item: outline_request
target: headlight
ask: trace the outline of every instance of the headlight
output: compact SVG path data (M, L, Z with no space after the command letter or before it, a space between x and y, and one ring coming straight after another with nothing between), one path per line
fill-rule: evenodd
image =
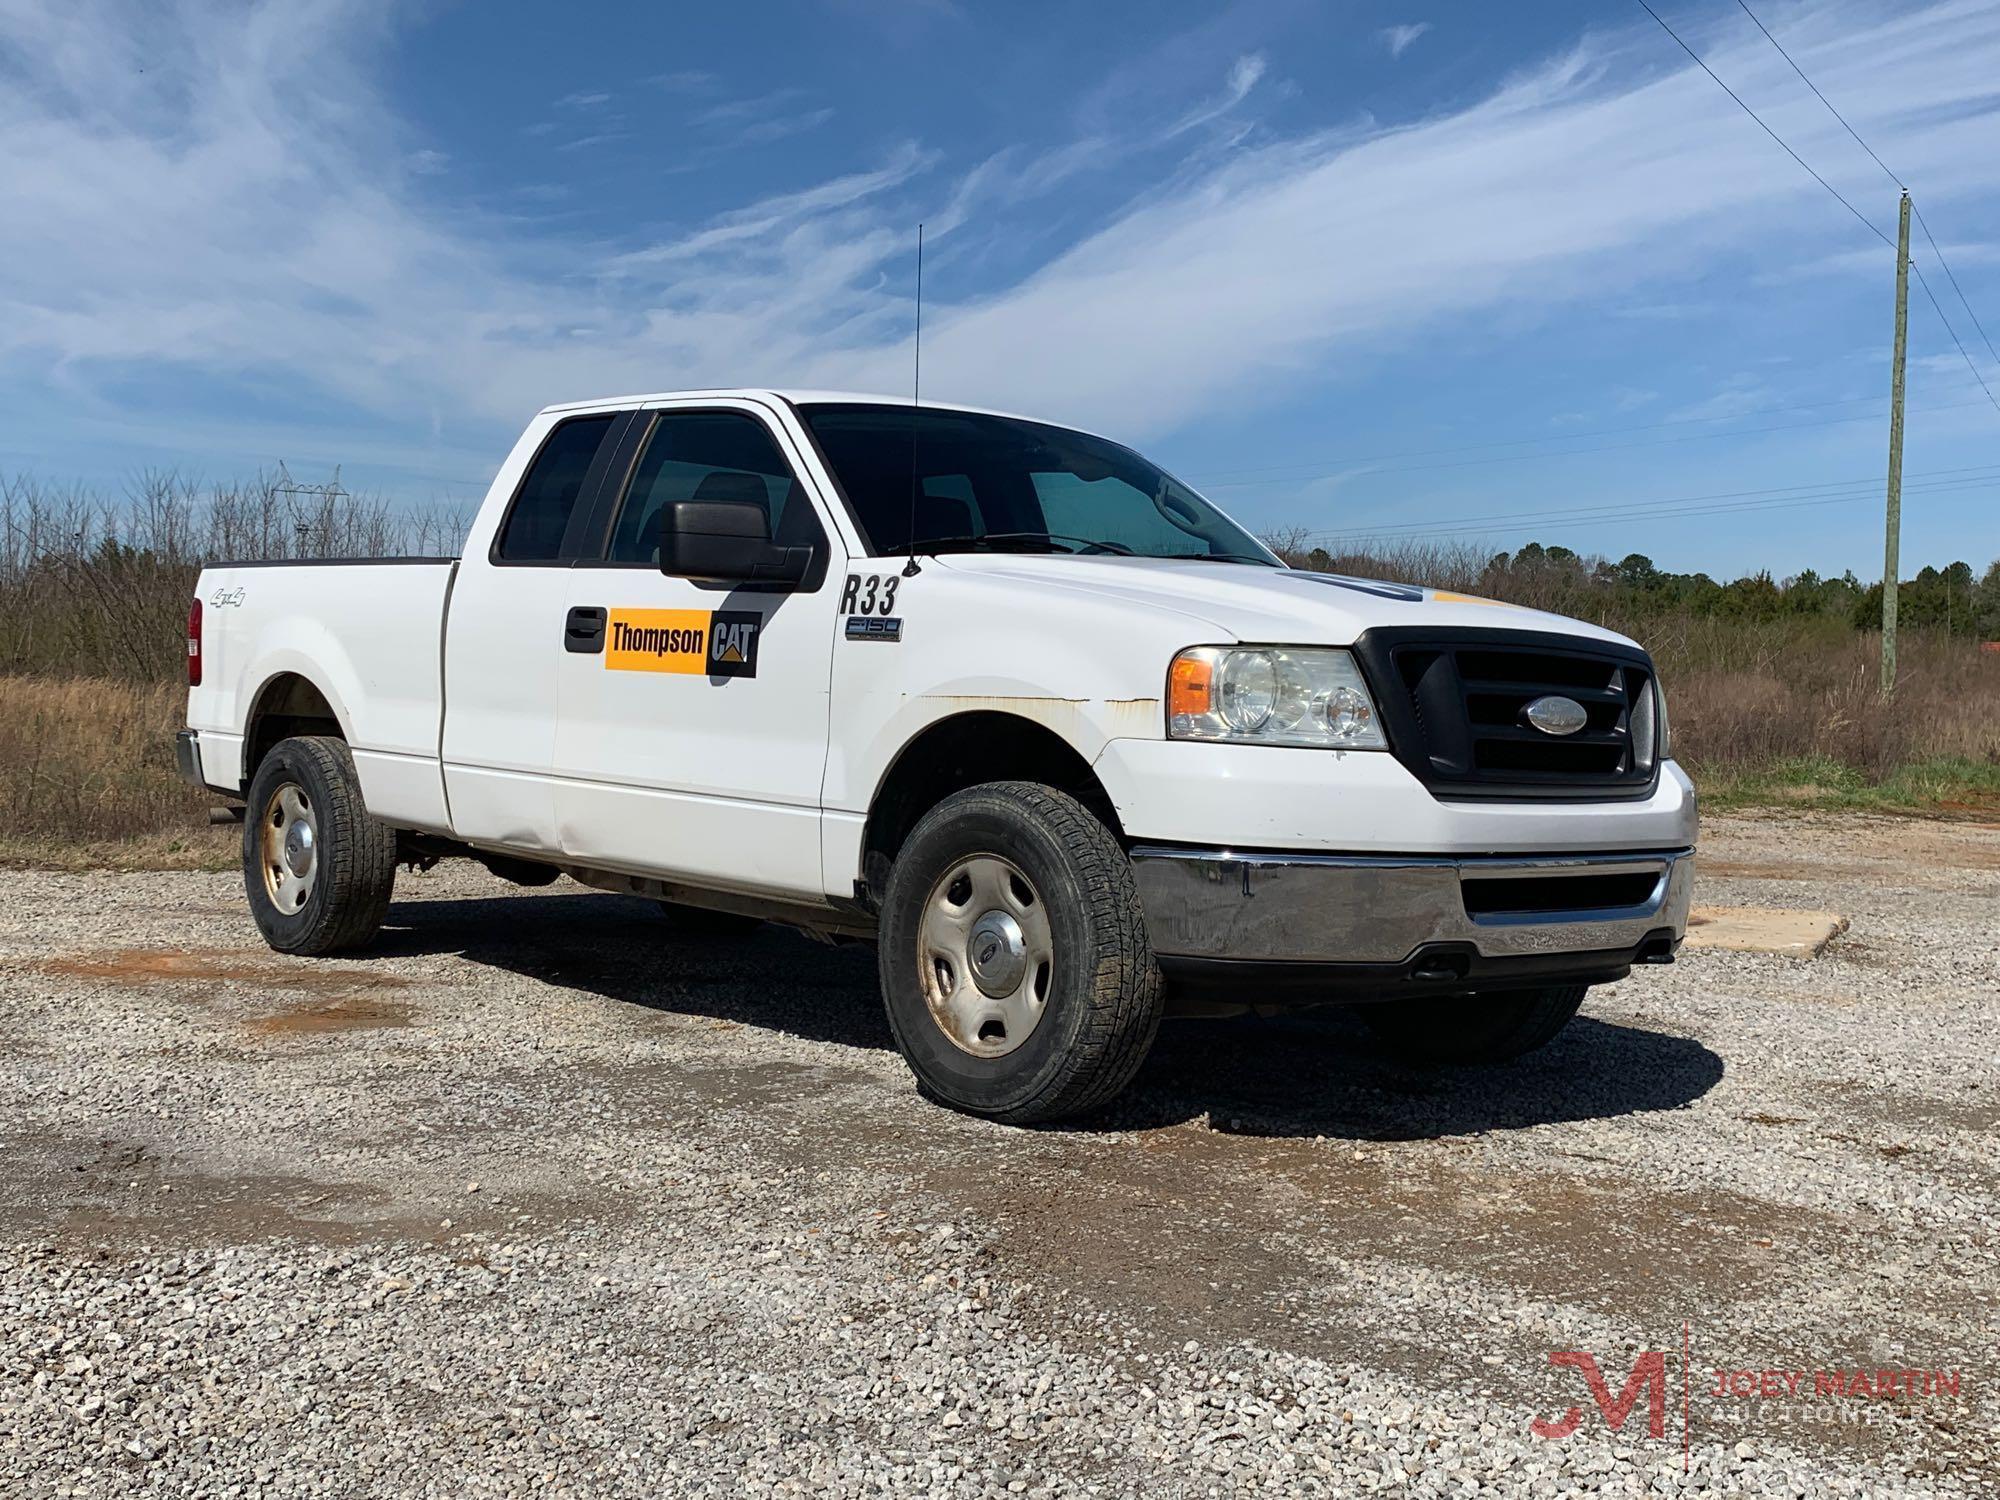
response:
M1350 652L1338 648L1272 647L1197 647L1181 652L1172 663L1169 676L1168 733L1170 738L1328 748L1377 749L1387 748L1367 686Z
M1631 704L1628 722L1634 760L1637 769L1648 772L1670 755L1670 741L1664 694L1655 675L1644 690Z

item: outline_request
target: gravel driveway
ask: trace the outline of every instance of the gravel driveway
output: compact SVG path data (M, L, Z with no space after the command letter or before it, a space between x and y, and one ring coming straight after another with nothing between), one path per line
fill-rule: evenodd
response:
M925 1105L890 1046L868 954L773 931L735 942L677 939L645 904L563 886L522 893L466 868L404 878L379 954L360 961L283 961L258 944L233 876L0 874L0 1495L412 1495L1474 1493L1991 1494L2000 1488L2000 826L1781 817L1710 820L1698 902L1833 908L1853 925L1819 961L1703 952L1592 994L1581 1019L1544 1052L1502 1071L1425 1074L1391 1065L1341 1013L1175 1024L1117 1112L1080 1130L1006 1130ZM1617 1432L1567 1350L1593 1356L1611 1409L1639 1373Z

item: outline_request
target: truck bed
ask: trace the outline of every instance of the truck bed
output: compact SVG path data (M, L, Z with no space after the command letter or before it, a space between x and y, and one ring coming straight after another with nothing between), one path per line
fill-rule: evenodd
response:
M246 775L242 729L266 695L285 692L295 674L323 687L352 751L369 809L404 826L448 829L439 759L443 622L458 559L401 557L217 564L203 570L196 591L203 610L203 681L190 690L188 724L199 733L203 779L224 790L240 787Z

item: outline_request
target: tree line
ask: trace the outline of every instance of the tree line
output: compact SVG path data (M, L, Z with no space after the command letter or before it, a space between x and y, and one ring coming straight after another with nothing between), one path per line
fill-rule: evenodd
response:
M1723 582L1704 572L1683 573L1661 568L1646 554L1631 553L1618 560L1581 554L1567 547L1531 542L1516 551L1486 554L1461 547L1403 543L1384 549L1335 553L1281 536L1274 539L1289 562L1322 571L1395 576L1563 612L1640 621L1671 615L1765 623L1792 620L1836 621L1856 630L1878 629L1881 621L1882 584L1861 582L1850 569L1838 577L1824 577L1810 569L1780 578L1765 570ZM1985 641L2000 640L2000 559L1979 572L1961 559L1940 567L1927 565L1899 584L1898 619L1905 626Z

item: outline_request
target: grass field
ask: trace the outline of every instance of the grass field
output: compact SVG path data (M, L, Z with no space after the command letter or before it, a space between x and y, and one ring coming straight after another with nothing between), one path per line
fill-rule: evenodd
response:
M61 866L213 867L233 863L235 830L206 823L208 799L177 779L171 748L186 702L180 679L187 602L203 559L456 552L465 517L403 513L379 497L352 497L334 487L282 485L273 477L204 489L167 474L150 476L122 502L0 477L0 862ZM1887 705L1878 692L1879 636L1857 628L1854 609L1792 608L1803 581L1714 593L1679 601L1618 581L1627 565L1542 551L1532 564L1470 544L1389 543L1366 555L1308 554L1274 536L1272 543L1295 563L1470 592L1585 619L1636 638L1652 652L1668 695L1676 757L1693 773L1709 806L1773 804L1955 814L2000 812L2000 652L1982 650L1962 598L1952 627L1906 631L1897 694Z
M224 866L234 858L235 828L213 828L206 822L210 799L180 780L174 767L173 735L185 721L186 689L177 685L132 683L100 679L50 679L16 675L0 677L0 863L78 868L101 867L191 868Z
M1725 633L1700 620L1655 642L1671 709L1676 756L1691 770L1709 807L1779 805L2000 817L2000 656L1952 641L1914 637L1906 644L1904 681L1892 705L1884 706L1877 692L1872 642L1864 637L1746 627ZM179 780L172 760L173 734L183 721L185 690L177 684L15 675L0 677L0 863L66 868L217 868L235 861L237 830L207 825L208 799Z

